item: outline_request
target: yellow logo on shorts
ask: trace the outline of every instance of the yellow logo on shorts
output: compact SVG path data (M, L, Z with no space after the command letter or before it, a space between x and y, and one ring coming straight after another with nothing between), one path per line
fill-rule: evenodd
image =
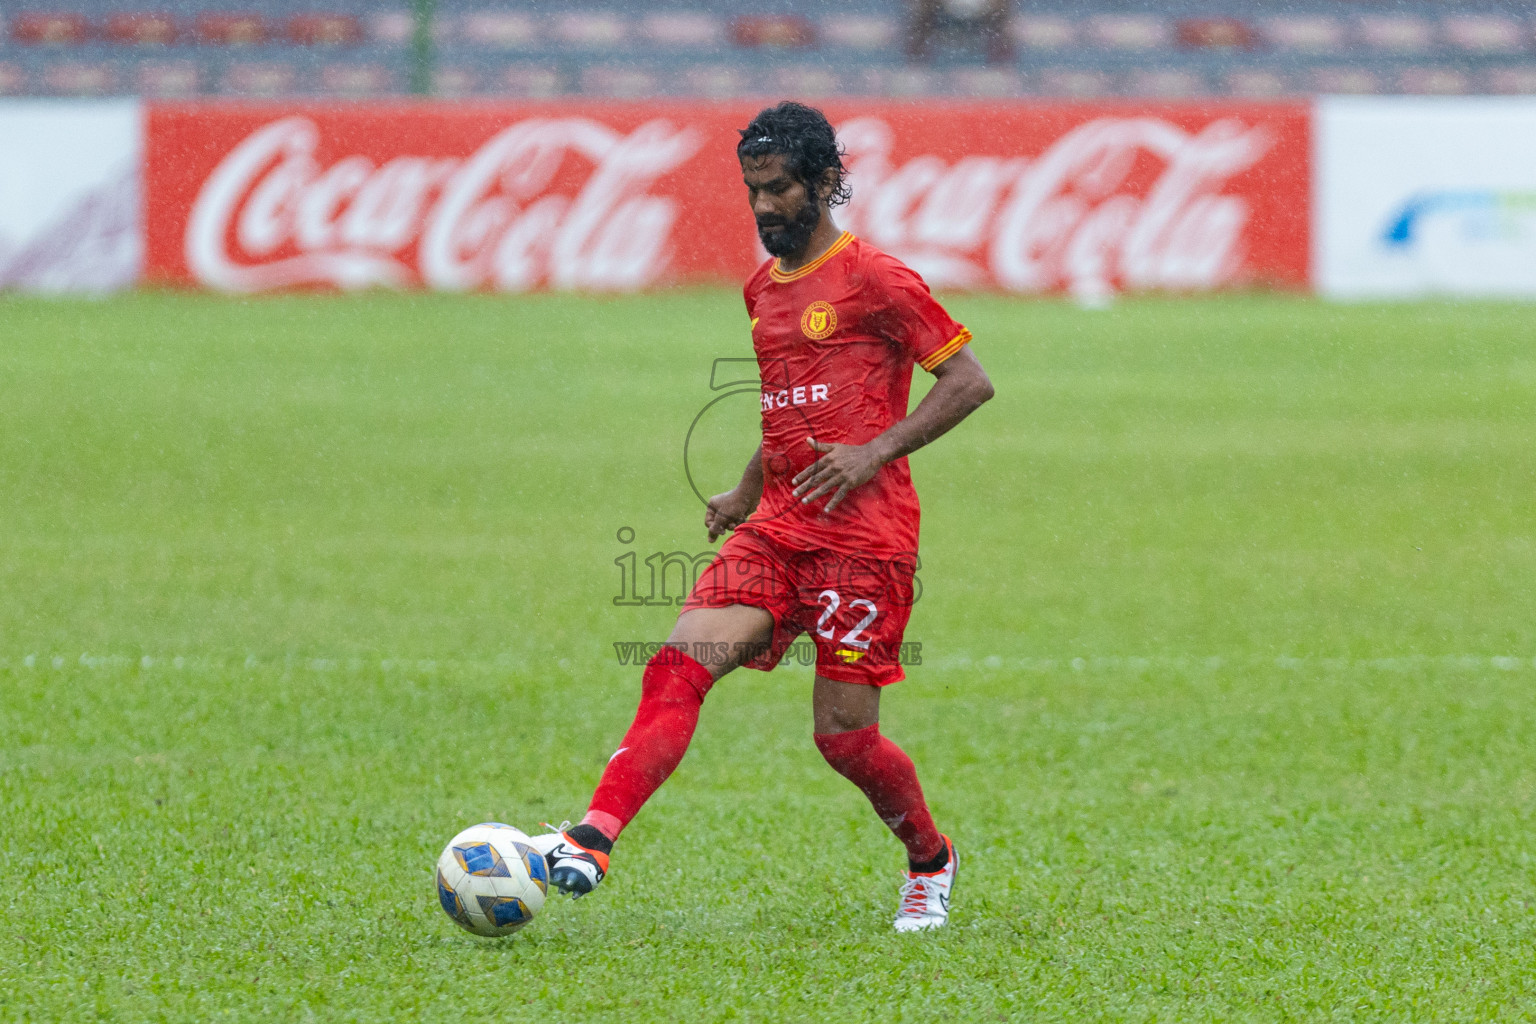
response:
M834 308L830 303L823 301L812 302L805 310L800 321L803 334L813 340L821 340L832 334L837 327L837 316Z
M865 652L845 649L841 649L834 652L847 663L851 664L863 656Z

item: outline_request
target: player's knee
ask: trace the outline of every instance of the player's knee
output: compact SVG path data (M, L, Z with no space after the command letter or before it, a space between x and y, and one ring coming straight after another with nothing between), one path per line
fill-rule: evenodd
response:
M813 691L813 716L817 734L849 733L877 726L879 721L880 688L870 684L835 681L824 677L818 672Z
M831 734L849 733L877 726L879 720L865 708L833 707L822 707L816 716L817 732Z

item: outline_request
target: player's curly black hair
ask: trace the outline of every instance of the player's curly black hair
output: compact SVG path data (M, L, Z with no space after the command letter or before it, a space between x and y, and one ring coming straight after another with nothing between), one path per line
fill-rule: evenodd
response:
M740 131L741 138L737 147L738 158L757 157L778 154L786 158L786 169L807 187L813 196L826 170L833 169L837 172L834 188L826 201L830 207L846 203L852 195L843 158L845 151L838 143L832 126L821 110L793 101L784 101L758 113L746 128Z

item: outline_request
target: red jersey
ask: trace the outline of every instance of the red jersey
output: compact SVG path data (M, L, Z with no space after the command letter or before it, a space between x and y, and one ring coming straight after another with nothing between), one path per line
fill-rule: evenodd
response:
M830 494L804 506L793 494L792 478L816 459L807 437L823 443L865 444L907 415L913 363L930 371L969 342L971 335L939 305L920 276L899 261L845 232L822 256L794 271L784 273L773 259L762 264L743 288L760 372L764 489L757 511L741 526L797 549L890 555L917 551L920 508L905 457L888 463L868 482L852 490L831 514L822 512Z

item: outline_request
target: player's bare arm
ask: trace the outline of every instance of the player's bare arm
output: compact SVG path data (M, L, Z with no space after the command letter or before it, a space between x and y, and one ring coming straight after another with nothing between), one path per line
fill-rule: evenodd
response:
M992 384L976 355L966 346L934 368L935 384L910 414L867 443L861 445L827 444L808 437L809 445L822 455L794 478L796 496L805 504L831 493L824 510L830 512L855 488L871 480L883 465L914 452L951 430L994 395Z
M761 498L764 482L762 468L762 447L761 442L749 461L737 486L731 490L714 496L707 502L705 522L711 543L725 533L734 529L755 511Z

